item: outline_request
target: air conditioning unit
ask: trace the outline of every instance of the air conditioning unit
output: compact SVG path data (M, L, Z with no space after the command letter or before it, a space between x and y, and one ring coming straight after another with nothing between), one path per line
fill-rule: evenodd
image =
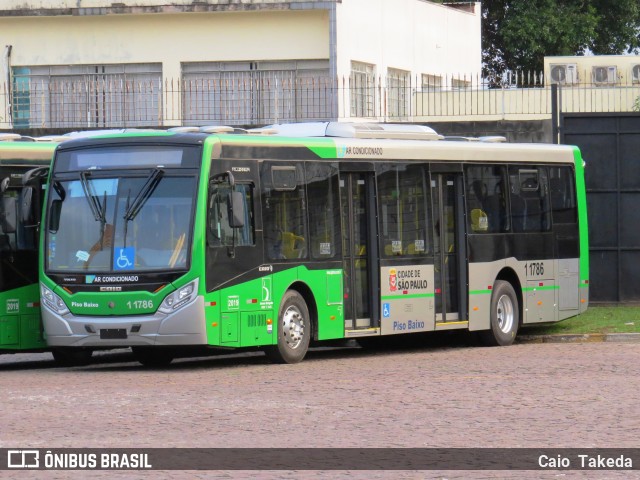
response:
M632 66L631 71L631 75L632 81L635 85L635 83L640 83L640 64L637 64Z
M594 66L592 69L592 75L593 83L598 85L607 84L613 84L617 82L617 66Z
M560 84L573 84L578 83L578 72L576 64L550 64L550 73L551 83Z

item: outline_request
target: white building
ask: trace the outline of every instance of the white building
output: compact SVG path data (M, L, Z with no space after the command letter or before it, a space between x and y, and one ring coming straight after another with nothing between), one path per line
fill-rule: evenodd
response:
M408 120L411 116L412 94L425 88L454 88L465 84L465 78L479 74L481 67L481 18L479 1L446 6L424 0L214 0L124 0L118 4L108 0L2 0L0 7L0 49L4 45L0 86L0 128L25 127L62 127L151 126L210 124L258 125L273 122L356 118ZM461 72L451 80L444 77L453 72Z

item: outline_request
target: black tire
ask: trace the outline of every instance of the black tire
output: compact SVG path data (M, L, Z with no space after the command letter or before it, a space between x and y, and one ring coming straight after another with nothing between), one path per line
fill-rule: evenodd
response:
M513 344L517 334L520 320L519 315L520 310L517 296L511 284L502 280L497 280L493 288L492 293L490 311L490 330L479 332L482 343L488 346L507 346Z
M277 337L277 345L272 345L265 348L265 352L268 358L275 363L286 363L291 364L300 362L304 359L309 347L312 331L309 311L305 301L299 293L290 289L285 293L279 309L276 333Z
M54 348L51 352L55 361L62 366L82 366L90 364L91 362L93 352L91 349L79 348L69 348L62 347L58 348Z
M160 347L132 347L132 351L135 359L144 366L151 367L164 367L169 365L175 357L175 352L171 349Z

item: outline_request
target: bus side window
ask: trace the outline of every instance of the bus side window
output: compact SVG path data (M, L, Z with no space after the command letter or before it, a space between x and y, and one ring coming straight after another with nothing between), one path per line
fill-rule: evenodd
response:
M309 246L312 259L328 259L340 254L341 249L340 232L340 211L338 177L338 169L336 165L308 162L305 166L309 223Z
M466 195L469 229L470 233L498 233L505 232L508 228L505 193L505 168L498 166L467 166L466 171Z
M377 178L378 194L380 200L379 211L379 216L381 228L381 250L384 257L407 256L425 256L431 252L428 232L431 221L429 215L427 187L428 183L425 170L422 166L399 165L390 167L380 171Z
M263 214L263 227L265 239L266 258L273 260L290 260L306 258L308 254L307 250L306 199L304 184L304 172L301 163L294 164L288 163L264 162L261 171Z
M550 204L546 169L542 167L535 168L520 168L512 167L510 172L511 190L511 207L514 232L541 232L550 230L551 226L550 217Z
M230 226L229 215L229 205L231 190L228 185L221 185L214 186L210 193L208 204L207 233L207 242L210 247L232 246L249 246L255 244L252 208L253 202L253 190L251 185L243 184L236 184L233 191L242 193L245 205L244 212L245 217L243 226L235 229Z
M577 222L577 217L575 197L576 198L574 176L572 168L567 166L561 167L553 167L549 168L550 196L552 207L553 223L567 223L571 224Z

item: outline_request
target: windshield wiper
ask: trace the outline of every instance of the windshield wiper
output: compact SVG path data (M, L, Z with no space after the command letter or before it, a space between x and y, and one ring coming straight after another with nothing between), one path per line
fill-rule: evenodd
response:
M150 174L131 204L127 207L123 217L127 222L134 219L143 207L146 202L151 196L160 182L164 174L163 170L156 168Z
M104 235L106 224L107 191L104 191L102 204L100 201L92 184L87 177L90 173L85 171L80 173L81 182L85 196L87 199L95 220L100 222L100 252L104 246Z
M81 182L85 196L87 199L91 209L93 215L96 221L104 222L104 214L105 210L103 205L101 205L94 188L92 184L87 177L91 174L85 171L80 173ZM105 194L106 197L106 191Z

